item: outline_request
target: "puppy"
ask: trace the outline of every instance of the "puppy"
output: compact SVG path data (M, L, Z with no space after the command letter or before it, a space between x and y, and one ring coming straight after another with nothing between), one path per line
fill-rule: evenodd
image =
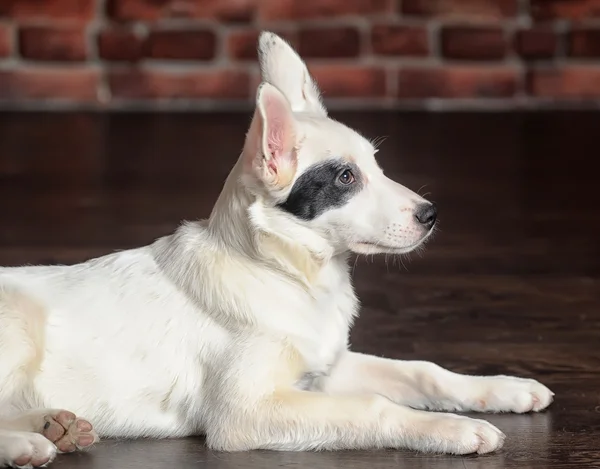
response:
M452 454L487 453L502 447L504 434L488 422L447 413L452 411L523 412L544 410L552 401L553 392L534 380L503 376L482 377L457 374L429 362L392 360L351 352L347 334L359 310L348 267L349 254L407 253L424 243L436 225L436 206L386 177L376 163L374 146L353 130L328 117L317 88L301 58L284 40L266 31L258 39L262 81L257 91L255 112L241 153L207 221L183 224L176 232L145 247L119 252L72 266L2 268L0 279L0 465L34 467L48 464L58 453L88 448L101 437L162 438L205 434L209 448L226 451L397 448Z

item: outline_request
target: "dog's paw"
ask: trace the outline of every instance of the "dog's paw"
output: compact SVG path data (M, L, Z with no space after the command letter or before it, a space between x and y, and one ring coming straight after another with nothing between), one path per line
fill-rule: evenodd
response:
M472 410L488 412L512 412L516 413L537 412L547 408L553 401L554 393L536 380L505 376L490 377L480 378L479 388L480 392L472 406Z
M483 454L498 450L504 445L505 435L497 428L487 421L449 414L441 414L432 419L425 433L427 445L425 451L461 455L476 453Z
M2 443L6 445L5 451L8 453L2 455L5 459L0 458L0 467L4 464L10 467L19 468L23 468L44 467L53 461L57 453L57 449L55 445L43 436L37 433L21 432L12 432L2 436Z
M58 410L44 416L44 425L42 433L46 438L55 444L59 452L63 453L67 453L89 448L99 440L99 439L90 422L86 420L78 418L71 412L64 410Z

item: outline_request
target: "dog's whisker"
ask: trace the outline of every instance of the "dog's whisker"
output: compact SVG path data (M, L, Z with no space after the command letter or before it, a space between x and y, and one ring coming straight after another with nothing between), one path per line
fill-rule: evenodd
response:
M405 271L408 271L408 269L404 263L404 258L401 254L398 258L399 258L400 263L402 267Z
M388 137L386 136L378 136L380 137L376 137L372 142L372 146L373 145L375 149L378 149L381 145Z
M358 260L360 255L358 253L356 256L355 254L355 259L352 271L353 276L358 262Z

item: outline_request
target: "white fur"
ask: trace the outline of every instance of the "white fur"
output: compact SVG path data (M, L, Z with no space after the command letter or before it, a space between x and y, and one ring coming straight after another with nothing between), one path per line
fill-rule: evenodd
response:
M429 362L404 362L361 355L348 351L348 334L358 309L347 263L348 253L404 253L415 248L431 234L414 220L415 209L426 200L385 177L375 161L373 146L358 133L329 118L302 60L282 39L270 33L262 33L259 48L264 82L257 94L257 109L240 159L232 171L208 221L184 224L173 234L142 248L115 253L74 266L0 268L0 395L0 464L12 464L21 456L44 454L50 462L56 453L54 445L39 435L39 425L10 426L22 412L65 408L91 421L100 437L178 437L206 433L209 447L230 451L263 448L285 450L376 448L387 447L459 454L490 452L502 446L504 434L487 422L445 413L428 413L425 409L448 411L528 412L541 410L550 404L553 393L536 381L502 376L478 377L455 374ZM301 221L275 207L289 192L295 180L310 165L333 156L354 160L367 179L363 190L343 206L329 211L309 222Z

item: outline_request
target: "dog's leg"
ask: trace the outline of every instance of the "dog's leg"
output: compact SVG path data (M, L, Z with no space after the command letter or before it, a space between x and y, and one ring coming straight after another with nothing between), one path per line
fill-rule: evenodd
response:
M235 353L223 361L229 365L215 370L205 399L207 444L214 450L241 451L255 449L286 450L396 448L403 448L429 452L460 454L491 452L501 447L504 439L502 432L488 422L450 414L432 413L400 406L377 394L331 395L326 393L304 391L294 386L307 371L303 358L291 347L275 349L276 343L269 339L258 341L241 352L238 347Z
M19 401L31 388L31 383L38 372L43 359L44 345L45 310L32 299L16 290L0 286L0 412L7 413L7 409L23 407L24 403ZM15 466L36 467L44 465L53 460L57 452L68 452L88 447L98 439L89 422L76 418L71 412L56 410L35 410L20 415L0 418L0 466Z
M44 332L46 317L44 309L30 298L16 290L0 285L0 416L4 413L6 409L23 395L29 387L43 360L44 350Z
M0 422L0 429L24 432L32 432L41 434L56 446L59 452L64 453L72 452L78 450L87 449L100 440L93 429L91 423L86 420L77 417L71 412L65 410L53 409L37 409Z
M55 445L42 435L36 433L15 431L0 429L0 467L23 467L27 468L44 466L50 463L56 457L57 449Z
M239 410L231 420L222 416L221 429L207 432L207 442L212 449L230 451L242 451L254 449L262 449L292 451L388 448L409 449L426 452L458 454L487 453L503 446L504 434L488 422L450 414L426 412L399 406L380 396L334 396L321 393L289 389L275 393L249 409Z
M474 376L457 374L430 362L420 361L405 361L386 359L347 351L329 376L321 381L322 390L332 393L376 393L386 397L394 402L419 409L451 411L512 412L520 413L543 410L552 402L554 394L545 386L535 380L506 376Z

